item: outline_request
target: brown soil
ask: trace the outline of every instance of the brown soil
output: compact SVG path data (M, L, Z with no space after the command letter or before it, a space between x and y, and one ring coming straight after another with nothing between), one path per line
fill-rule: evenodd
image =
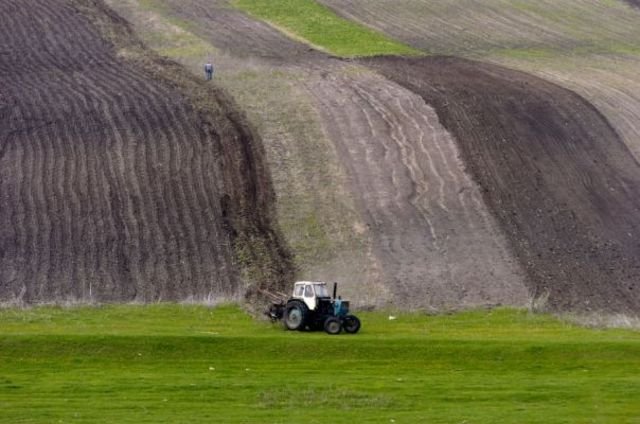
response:
M175 65L151 56L138 44L124 21L113 15L97 1L11 0L0 3L0 200L0 301L30 301L75 300L85 301L211 299L236 296L244 292L238 262L254 272L263 260L268 268L260 277L273 281L286 273L288 260L269 224L272 194L269 179L261 164L261 151L248 126L221 92L206 88ZM111 34L111 43L103 41L105 34ZM112 43L120 49L118 57Z
M286 207L281 216L292 214L306 215L309 203L322 219L329 217L331 221L305 243L310 245L323 238L327 240L321 253L332 252L327 260L314 261L306 255L304 240L296 254L309 262L300 262L301 278L339 280L344 293L360 304L394 304L407 308L431 308L442 309L493 304L523 305L528 297L522 271L497 223L484 204L479 188L465 171L453 138L441 125L434 110L417 95L362 67L336 60L317 52L309 52L307 46L285 38L274 29L227 7L225 1L168 0L171 16L195 24L190 27L201 37L225 52L213 59L222 70L215 81L229 87L261 125L279 199ZM232 85L233 77L255 69L263 87L271 85L273 79L282 78L292 90L259 94L276 97L260 110L252 110L263 101L239 84ZM293 104L302 106L311 101L317 113L298 130L289 116L282 116L276 106L283 95ZM336 155L318 155L316 146L331 145ZM293 241L307 227L286 229ZM357 217L345 211L344 204L355 203ZM334 242L347 237L360 241L340 246ZM329 180L333 191L327 199L322 195ZM335 175L326 175L325 169L337 169ZM322 127L319 135L311 129L316 126ZM300 203L288 202L292 196ZM362 262L363 253L370 262Z
M532 293L542 296L548 293L550 305L558 309L628 311L640 308L640 261L640 246L637 241L640 224L640 167L608 122L594 107L573 92L532 76L493 65L447 57L421 59L379 58L361 61L392 80L421 95L428 104L434 105L443 124L457 139L465 161L484 192L484 198L505 230L517 255L529 274Z
M441 0L434 2L419 0L379 0L373 1L319 0L343 16L376 29L423 51L436 55L457 56L493 63L532 74L575 92L589 101L603 113L640 162L640 58L637 48L640 43L640 14L631 12L627 3L592 0L561 2L554 0L541 0L526 3L503 0L466 1L456 0ZM637 5L639 0L630 0Z
M484 204L480 190L464 169L455 140L441 124L434 109L417 95L369 71L350 72L336 68L326 77L308 77L305 83L319 106L326 130L338 150L341 163L348 176L348 187L358 206L373 243L373 249L380 267L381 280L393 295L390 302L407 309L425 308L444 309L496 304L522 305L528 297L521 271L495 221Z
M169 1L171 15L193 23L197 34L224 52L214 60L221 71L216 80L250 105L252 93L242 92L242 78L288 85L289 90L260 95L289 96L292 104L316 106L308 124L281 121L281 112L267 107L251 113L260 122L279 200L288 200L286 214L315 211L303 228L286 230L293 237L311 237L330 255L302 265L303 277L342 281L350 296L362 295L370 305L391 302L409 308L442 308L500 303L523 304L528 295L544 297L557 309L638 310L639 247L637 243L640 170L617 134L591 105L573 93L534 77L495 66L450 58L409 59L383 58L360 61L388 78L382 78L357 64L331 59L228 7L226 1ZM126 24L92 0L72 1L117 49L102 41L94 28L70 8L42 0L3 3L0 49L0 79L10 88L0 99L0 136L0 194L4 207L0 214L0 299L22 296L30 300L58 298L141 299L197 297L238 294L241 285L236 263L268 282L279 284L288 279L289 260L270 224L273 195L259 144L233 103L222 91L188 76L175 64L150 56L135 41ZM46 34L37 45L28 39L38 32ZM315 145L332 145L318 157ZM31 20L22 9L27 7L37 12ZM37 84L31 81L43 74L50 76Z

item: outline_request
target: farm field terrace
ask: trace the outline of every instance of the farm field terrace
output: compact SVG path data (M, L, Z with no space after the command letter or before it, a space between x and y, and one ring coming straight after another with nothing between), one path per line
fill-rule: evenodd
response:
M339 17L331 10L313 1L305 0L233 0L231 4L255 16L268 22L289 35L307 42L330 53L341 56L370 56L388 54L413 55L420 55L419 51L402 44L366 27Z
M286 332L279 326L255 320L235 306L206 307L159 304L150 306L118 306L63 308L3 309L0 313L0 423L102 422L107 423L171 422L176 423L210 422L241 423L327 422L387 423L448 422L488 423L493 422L601 422L632 423L640 420L640 333L628 330L593 330L574 326L550 317L516 310L473 311L449 315L400 314L390 321L388 313L360 313L364 327L358 335L329 336L323 333Z

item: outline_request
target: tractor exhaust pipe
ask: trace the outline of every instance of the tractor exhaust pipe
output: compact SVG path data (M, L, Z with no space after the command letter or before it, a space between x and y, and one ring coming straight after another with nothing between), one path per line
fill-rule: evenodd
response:
M334 282L333 289L333 299L336 299L337 291L337 282Z

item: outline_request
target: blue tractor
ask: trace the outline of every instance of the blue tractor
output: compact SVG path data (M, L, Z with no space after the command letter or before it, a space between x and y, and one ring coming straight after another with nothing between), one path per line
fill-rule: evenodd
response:
M287 300L272 304L266 313L272 321L282 320L285 328L289 330L318 330L323 329L329 334L334 335L339 334L343 329L346 333L355 334L360 330L361 324L357 317L349 313L349 302L336 297L337 283L334 284L332 297L329 293L326 282L318 282L302 281L295 283L292 296Z

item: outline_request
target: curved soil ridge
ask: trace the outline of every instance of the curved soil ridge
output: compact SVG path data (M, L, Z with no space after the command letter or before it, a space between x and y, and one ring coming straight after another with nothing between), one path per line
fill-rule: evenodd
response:
M0 301L39 302L63 301L184 300L214 301L242 296L251 279L275 283L286 279L288 258L269 222L273 195L268 174L261 162L262 150L249 125L222 91L207 88L177 65L148 53L138 42L125 21L111 13L100 1L26 0L0 3L0 86L0 171Z
M330 75L306 78L309 93L316 99L325 129L338 151L341 164L348 177L348 186L372 240L373 250L380 265L380 280L392 295L388 301L401 308L443 310L501 304L523 306L527 301L529 294L523 281L524 275L496 221L484 203L481 192L465 169L455 139L441 124L435 110L416 94L371 71L334 68Z
M630 149L636 160L640 160L640 50L640 14L628 4L640 4L638 0L604 2L597 0L559 2L555 0L539 0L535 2L517 2L506 0L463 1L455 0L443 0L435 2L420 0L383 0L355 2L348 0L318 0L342 16L378 30L415 48L437 55L453 56L493 63L532 74L578 93L598 108L607 118Z
M442 123L456 138L469 169L482 188L485 200L499 221L528 275L531 292L536 296L546 298L552 308L564 310L633 311L640 307L640 289L637 284L640 279L640 246L637 241L640 224L640 167L606 119L588 102L573 92L533 76L494 65L449 57L413 59L383 57L360 61L390 79L417 93L436 109Z

